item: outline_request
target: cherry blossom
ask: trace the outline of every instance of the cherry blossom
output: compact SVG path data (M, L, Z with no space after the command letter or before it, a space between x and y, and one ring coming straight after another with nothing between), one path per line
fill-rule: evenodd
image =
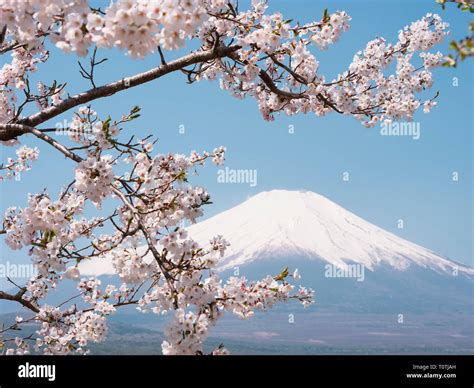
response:
M75 188L95 204L100 204L101 200L111 193L111 184L114 178L111 163L112 157L110 154L99 158L90 157L78 164L75 174Z
M417 96L434 85L431 69L442 64L443 54L429 51L447 35L448 26L437 14L429 14L401 29L394 44L379 36L355 54L350 64L331 80L320 73L318 50L327 50L349 31L351 18L345 11L323 12L321 19L306 23L293 22L277 12L269 13L266 1L253 0L249 9L240 9L234 0L116 0L102 9L93 8L87 0L0 0L0 54L12 57L0 70L0 145L17 147L16 158L10 157L1 165L8 179L30 169L40 150L20 143L25 134L55 150L76 164L69 180L57 195L46 191L29 195L27 207L9 207L3 218L2 236L10 249L26 251L38 271L16 294L0 293L0 297L20 304L34 315L18 318L13 326L0 330L0 352L7 354L88 354L88 344L104 341L108 332L107 319L123 306L135 306L140 312L169 315L170 321L162 347L163 354L201 354L208 334L226 312L246 319L279 303L296 300L306 307L313 302L314 292L296 283L301 279L299 271L286 268L278 274L254 281L241 277L219 278L217 270L229 244L225 236L218 235L202 247L189 237L183 225L196 222L211 202L211 193L193 182L198 171L208 160L219 166L225 162L226 147L220 146L209 152L172 153L150 136L124 137L127 125L141 115L137 105L117 119L92 106L93 102L180 70L190 83L215 80L237 99L252 97L265 120L274 120L277 114L349 115L370 128L383 121L412 119L420 108L427 114L436 104L436 96L424 101ZM32 82L30 78L56 52L45 49L53 45L64 52L85 56L93 49L90 72L81 65L81 75L93 84L91 89L73 95L64 82ZM114 47L137 59L156 53L162 64L146 71L98 87L94 79L95 55L98 48L106 53ZM81 263L95 260L110 260L121 285L103 284L96 278L82 278ZM43 301L61 282L73 280L78 294L55 308ZM67 116L66 124L52 129L45 123L63 114ZM168 62L166 56L169 51L189 48L188 54ZM37 329L34 336L19 336L18 329L33 323ZM83 208L92 203L100 216L86 218ZM210 352L216 356L230 353L222 345Z
M0 170L6 170L7 172L5 176L8 180L13 178L22 172L30 170L30 162L37 160L39 156L39 150L37 147L31 148L24 145L16 150L17 159L9 158L7 160L7 164L0 166ZM4 178L0 177L0 180Z

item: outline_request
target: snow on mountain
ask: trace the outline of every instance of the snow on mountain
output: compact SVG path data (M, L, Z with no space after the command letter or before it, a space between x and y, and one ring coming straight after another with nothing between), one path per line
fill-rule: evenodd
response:
M223 270L248 264L266 258L303 258L325 262L342 268L349 263L361 264L371 271L382 265L403 271L413 266L419 268L427 268L437 272L452 274L456 267L458 272L467 275L474 275L474 269L444 258L430 250L403 239L368 222L319 194L307 191L273 190L259 193L239 205L201 222L187 228L189 236L205 247L213 236L223 235L231 244L226 253L219 268ZM81 273L98 275L114 273L110 263L93 261L82 265Z
M403 239L372 224L359 217L321 195L307 191L273 190L257 194L241 204L188 228L190 236L201 244L206 243L213 235L222 234L231 244L220 267L224 269L239 265L243 265L263 257L291 257L302 256L311 259L319 259L342 268L348 262L362 264L371 271L381 264L385 264L402 271L413 265L432 269L438 272L452 272L454 268L458 268L459 272L474 274L474 269L456 263L440 256L430 250Z

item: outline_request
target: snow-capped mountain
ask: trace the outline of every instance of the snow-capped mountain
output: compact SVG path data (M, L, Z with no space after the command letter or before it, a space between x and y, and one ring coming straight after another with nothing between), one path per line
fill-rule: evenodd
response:
M223 270L238 266L242 266L263 258L304 258L321 261L342 268L349 263L361 264L370 271L374 271L379 266L386 266L402 271L414 266L430 269L440 273L452 274L456 270L461 274L474 275L474 269L447 259L430 250L403 239L368 222L319 194L307 191L272 190L255 195L241 204L188 228L189 235L199 243L205 245L214 235L221 234L231 243L220 266Z
M366 221L326 198L313 192L303 191L273 190L257 194L239 205L206 220L188 227L189 236L203 246L208 245L210 239L220 233L231 243L218 268L224 281L228 276L239 275L254 280L270 274L275 275L286 267L293 271L297 267L302 275L301 284L316 290L316 308L339 312L392 313L399 311L426 312L439 312L443 310L451 312L472 312L474 296L474 268L456 262L397 236ZM104 282L116 281L107 276L115 273L111 261L103 258L80 263L81 274L107 277ZM353 273L343 271L348 267L356 267ZM342 268L342 276L336 272Z
M221 271L269 260L275 262L282 260L289 266L297 266L301 260L310 263L330 264L336 268L344 268L349 264L359 264L369 271L374 272L378 268L387 268L398 271L405 271L410 268L428 269L440 274L452 275L453 273L470 277L474 276L474 269L441 256L430 250L401 238L368 222L321 195L308 191L273 190L259 193L240 204L215 216L187 228L190 237L205 247L214 236L223 235L230 245L218 267ZM102 259L80 263L81 273L85 275L106 275L115 273L110 260Z
M276 274L287 266L291 269L299 268L302 276L301 283L316 290L316 309L337 312L392 313L396 312L429 313L444 311L451 313L472 311L474 296L474 268L462 264L441 256L430 250L401 238L368 222L321 195L306 191L272 190L255 195L241 204L188 228L189 235L204 247L213 236L221 234L231 243L220 265L223 278L237 273L251 279L256 279L269 274ZM348 269L356 269L351 274Z

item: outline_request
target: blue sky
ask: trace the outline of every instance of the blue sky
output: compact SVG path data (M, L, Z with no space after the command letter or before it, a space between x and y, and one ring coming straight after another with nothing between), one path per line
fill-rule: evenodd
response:
M289 117L280 114L272 123L263 121L253 100L240 101L220 89L217 83L202 82L187 86L184 75L177 73L106 99L95 101L92 106L103 116L118 117L137 104L142 107L142 117L125 127L124 135L152 133L159 138L158 152L184 152L210 150L219 145L227 146L227 167L235 169L257 169L258 183L255 188L245 184L221 184L217 182L217 168L208 164L193 181L208 188L214 203L207 208L205 218L233 206L261 191L280 188L318 192L372 223L453 259L473 265L472 244L472 97L473 83L471 62L465 62L455 69L440 68L434 71L435 84L429 95L439 91L438 105L429 116L421 113L414 118L421 125L421 138L415 141L409 137L383 137L379 128L366 129L354 119L333 114L320 119L312 114ZM352 16L351 29L325 53L314 50L320 63L320 72L330 78L346 69L356 51L363 48L368 41L380 35L395 43L399 29L429 12L437 12L451 24L452 38L460 38L466 35L469 15L449 6L445 12L432 0L414 1L358 1L270 0L271 11L280 10L286 18L306 22L319 19L325 7L331 11L344 10ZM3 183L1 187L2 200L0 210L13 205L25 205L27 192L36 193L46 186L54 198L63 183L73 180L72 163L59 156L46 145L40 144L41 156L30 172L23 174L21 180ZM34 79L68 81L67 91L72 94L87 89L88 85L78 74L77 58L73 55L64 55L52 48L51 60L40 68ZM98 83L106 83L159 65L157 54L144 60L133 60L116 51L104 51L99 54L110 59L96 71ZM2 245L2 259L15 260L27 254L12 253ZM69 118L69 114L46 123L48 127ZM341 175L346 171L350 173L350 182L344 182ZM452 171L459 172L459 182L452 182ZM397 229L398 219L404 219L405 229ZM434 49L446 51L449 40ZM181 54L175 51L167 56L172 58ZM457 78L459 86L453 86L453 77ZM294 126L294 134L289 133L289 125ZM180 135L179 128L185 126L185 133ZM25 144L38 144L26 138Z

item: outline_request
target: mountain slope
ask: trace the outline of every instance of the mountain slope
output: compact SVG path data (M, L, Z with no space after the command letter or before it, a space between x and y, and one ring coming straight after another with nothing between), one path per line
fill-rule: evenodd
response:
M274 258L305 257L311 260L321 260L338 267L343 267L348 263L359 263L372 272L377 266L388 266L397 270L403 271L412 266L427 268L441 273L452 274L455 267L461 274L474 275L474 269L444 258L430 250L405 240L366 221L324 197L312 192L302 191L273 190L255 195L241 204L188 228L190 236L201 244L206 244L215 234L222 234L231 244L225 256L220 268L226 269L247 264L261 258Z
M405 271L410 268L428 269L446 275L458 274L464 277L474 278L474 268L462 264L441 256L430 250L401 238L368 222L326 198L313 192L305 191L272 190L260 193L232 208L206 220L188 227L189 235L202 246L206 246L211 238L217 235L223 235L231 244L217 269L225 270L267 259L286 259L288 265L293 266L301 259L328 264L338 268L344 268L348 264L359 264L372 273L377 267L390 268L396 271ZM85 275L103 275L115 273L110 260L102 259L80 263L81 273Z

